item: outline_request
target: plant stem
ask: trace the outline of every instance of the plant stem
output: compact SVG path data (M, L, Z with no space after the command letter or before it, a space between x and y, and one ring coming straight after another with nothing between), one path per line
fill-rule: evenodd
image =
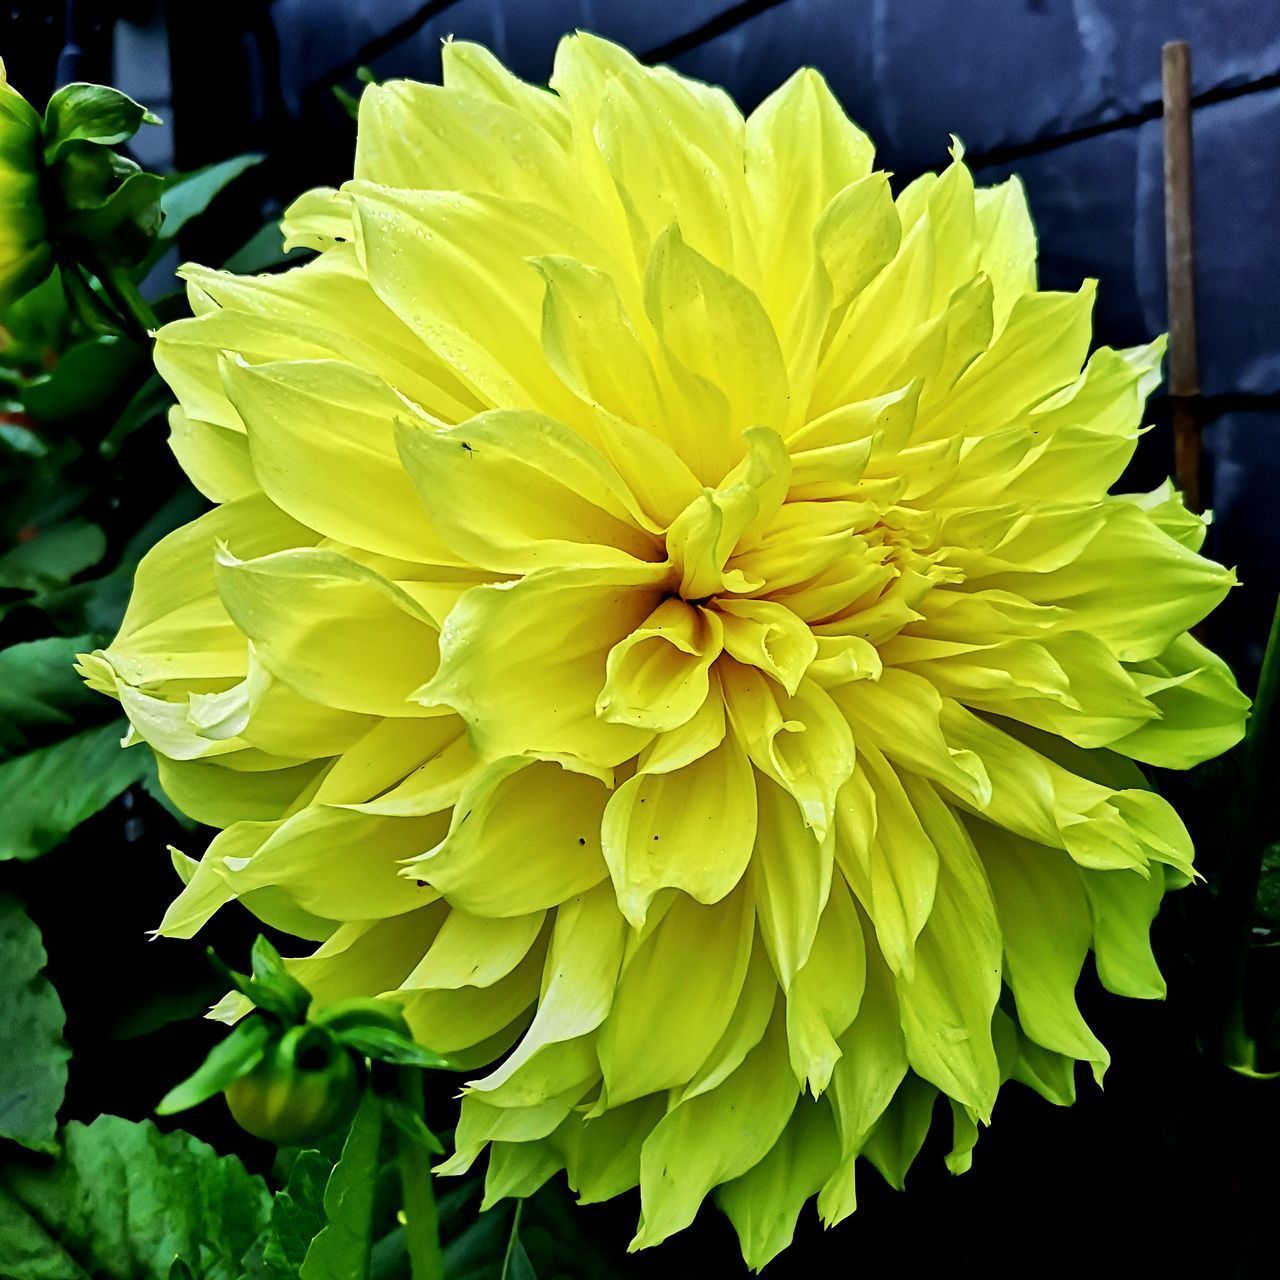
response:
M1275 811L1274 791L1280 732L1277 716L1280 700L1280 603L1274 615L1242 755L1242 776L1228 826L1229 836L1228 851L1219 884L1218 899L1226 983L1220 1045L1224 1063L1234 1069L1256 1075L1255 1046L1247 1030L1245 1002L1248 971L1250 921L1259 884L1262 862Z
M431 1177L429 1153L423 1144L401 1130L398 1134L398 1162L401 1181L406 1243L410 1261L412 1280L444 1280L444 1263L439 1241L436 1205ZM422 1077L418 1068L399 1067L399 1081L402 1100L417 1113L422 1109Z
M159 321L149 305L139 292L129 273L121 267L106 267L94 271L105 291L128 325L136 329L136 334L144 343L148 340L150 332L158 327Z

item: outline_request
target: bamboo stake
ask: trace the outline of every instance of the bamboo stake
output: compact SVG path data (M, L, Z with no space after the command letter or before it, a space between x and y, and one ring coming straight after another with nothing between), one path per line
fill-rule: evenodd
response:
M1187 42L1166 43L1162 49L1165 221L1169 338L1169 379L1174 437L1174 469L1176 482L1189 509L1202 511L1199 407L1200 395L1195 312L1193 147L1190 95L1191 48Z

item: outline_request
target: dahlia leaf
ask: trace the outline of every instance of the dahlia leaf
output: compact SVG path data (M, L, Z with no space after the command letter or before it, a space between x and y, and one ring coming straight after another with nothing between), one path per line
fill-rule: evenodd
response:
M385 1117L396 1130L431 1153L441 1155L445 1152L440 1142L427 1126L420 1115L400 1099L385 1096L378 1099ZM422 1065L417 1062L408 1064L414 1066ZM384 1057L383 1061L394 1061Z
M55 1152L56 1115L64 1095L70 1051L63 1040L64 1012L56 990L43 974L46 957L39 931L16 900L7 896L0 899L0 1057L0 1076L5 1082L0 1098L0 1136L37 1151Z
M368 1280L373 1238L376 1184L383 1134L383 1111L375 1098L369 1093L356 1114L338 1162L334 1167L324 1193L325 1226L311 1242L299 1271L299 1280Z
M167 1280L176 1260L183 1260L201 1280L241 1280L241 1261L268 1220L270 1196L260 1177L249 1175L236 1157L219 1157L211 1147L183 1132L162 1134L149 1122L134 1123L114 1116L101 1116L88 1126L72 1121L62 1132L62 1154L54 1164L40 1168L10 1164L0 1171L0 1253L13 1280L39 1280L52 1276L74 1280Z
M76 518L41 530L26 542L22 542L0 556L0 588L32 592L49 590L63 585L79 573L99 562L106 551L106 538L98 525Z
M168 1092L156 1107L156 1115L168 1115L192 1108L221 1092L233 1081L250 1072L261 1062L275 1034L267 1022L259 1017L250 1017L241 1022L211 1050L205 1060L193 1074Z
M242 988L259 1007L275 1014L286 1022L299 1022L304 1019L311 1000L310 992L288 972L280 954L265 936L258 935L251 950L252 979Z
M0 820L0 859L30 860L58 846L74 828L107 805L146 774L147 763L145 751L122 753L119 749L125 726L116 721L83 732L0 763L0 793L8 798Z
M159 124L160 120L144 107L117 89L99 84L73 83L59 88L50 98L44 116L45 164L52 165L69 145L86 142L104 146L113 146L131 139L143 124Z
M161 201L163 220L161 227L161 239L168 240L173 239L187 223L204 212L218 195L245 172L263 161L263 155L251 153L230 158L187 173L172 175L166 178Z
M303 1149L293 1161L284 1187L272 1196L269 1222L246 1261L246 1280L295 1280L310 1243L324 1226L323 1196L325 1185L332 1171L333 1162L319 1151Z
M380 1026L349 1026L336 1035L340 1043L365 1057L395 1065L419 1067L425 1069L449 1069L452 1065L449 1060L422 1047L405 1035Z
M92 704L92 693L77 676L73 666L76 655L90 645L87 635L73 638L53 637L12 645L0 651L0 759L17 755L43 737L46 731L55 731L74 724Z

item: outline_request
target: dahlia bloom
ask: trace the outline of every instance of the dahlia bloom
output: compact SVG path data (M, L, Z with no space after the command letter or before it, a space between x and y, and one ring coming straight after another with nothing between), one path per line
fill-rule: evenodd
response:
M641 1187L640 1248L685 1227L713 1190L755 1267L783 1248L808 1197L829 1225L852 1212L859 1155L899 1186L945 1096L959 1171L1008 1079L1070 1103L1076 1060L1101 1077L1109 1056L1079 1014L1073 992L1090 950L1104 987L1140 999L1164 993L1147 934L1164 890L1193 876L1188 834L1137 764L1188 767L1238 740L1246 705L1225 666L1187 633L1231 588L1233 574L1196 554L1205 530L1172 493L1107 496L1132 453L1164 345L1088 354L1093 290L1038 292L1033 231L1018 181L978 190L961 159L893 195L870 147L814 72L800 71L745 121L725 94L581 35L560 44L550 93L519 82L478 46L446 44L443 88L398 81L365 92L353 182L302 196L285 218L288 240L318 251L306 266L260 278L185 267L194 315L159 331L155 360L180 400L171 417L174 452L215 509L164 540L143 562L121 635L81 664L92 685L118 697L177 804L221 830L199 862L174 853L183 888L160 931L186 938L230 900L318 947L291 967L321 1002L374 993L399 1002L416 1036L469 1073L450 1173L489 1149L487 1196L526 1195L561 1168L584 1202Z
M48 275L53 265L52 251L46 240L44 215L40 195L42 122L40 117L21 94L9 84L4 64L0 60L0 307L9 305Z

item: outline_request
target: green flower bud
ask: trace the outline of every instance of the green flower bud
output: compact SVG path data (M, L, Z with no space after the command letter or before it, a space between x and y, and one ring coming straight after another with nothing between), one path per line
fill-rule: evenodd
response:
M224 1091L232 1115L243 1130L282 1146L305 1143L325 1134L353 1112L359 1091L356 1065L351 1055L320 1027L304 1026L293 1028L271 1046L256 1067L231 1082Z
M6 306L42 281L51 271L54 257L46 236L46 224L40 189L42 132L40 116L8 82L3 62L0 62L0 306Z

